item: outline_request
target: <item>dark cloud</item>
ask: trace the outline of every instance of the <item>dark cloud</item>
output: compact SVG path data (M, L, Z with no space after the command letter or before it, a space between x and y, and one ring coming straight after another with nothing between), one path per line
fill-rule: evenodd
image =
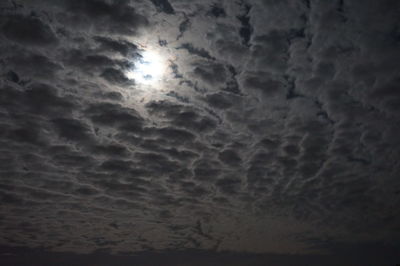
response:
M277 80L272 79L274 78L269 78L264 74L260 73L256 73L258 74L249 75L244 82L244 84L247 88L256 89L260 91L265 95L269 97L279 94L285 93L284 92L284 85L281 81ZM260 77L261 74L264 77Z
M232 166L239 166L241 162L241 159L237 153L233 150L223 150L219 155L220 160L226 164Z
M237 194L241 184L241 179L236 177L237 178L231 177L224 177L226 178L219 179L216 183L216 184L220 189L222 192L233 195Z
M222 7L217 4L213 4L207 14L211 16L213 16L217 18L220 17L225 17L226 15L226 13L223 7Z
M160 138L170 141L178 143L183 143L192 141L197 137L192 133L190 132L185 130L167 127L165 128L161 128L156 131L156 134L160 136Z
M134 7L129 4L129 1L114 1L110 2L98 0L85 0L80 2L72 1L66 1L67 10L71 12L73 18L81 14L86 17L85 22L90 23L100 32L105 31L111 33L118 33L126 35L129 34L136 34L138 28L148 25L148 21L146 17L137 13Z
M289 43L287 40L287 33L283 31L273 30L265 35L255 37L253 41L252 53L254 58L254 62L258 69L268 70L274 73L275 71L282 72L286 70L287 66Z
M108 81L112 84L124 85L130 82L129 80L122 71L117 69L111 68L107 68L101 73L101 77L102 77Z
M8 80L12 82L17 83L20 81L19 75L18 77L18 74L11 70L6 74L7 81Z
M238 20L240 21L242 26L241 27L239 31L239 33L242 39L242 43L247 46L249 45L250 40L253 29L250 23L250 19L249 14L251 9L251 5L245 4L244 5L244 14L242 15L237 16Z
M135 44L129 42L124 40L115 40L111 38L100 36L95 36L94 39L96 41L100 44L100 49L104 51L109 51L109 50L120 53L121 55L126 56L133 55L137 52L138 48Z
M196 180L210 182L215 182L215 181L218 177L220 175L221 171L219 168L219 164L216 162L209 160L201 160L197 161L195 166L194 169L194 176Z
M74 50L72 51L68 51L68 59L65 61L70 64L80 68L83 70L89 71L93 72L94 71L103 69L108 67L112 67L116 65L116 64L113 60L106 56L102 55L88 55L84 54L81 50ZM112 68L107 68L110 69Z
M73 107L74 107L74 103L63 97L57 96L57 90L49 85L42 83L34 83L28 87L25 91L21 91L15 88L9 87L4 87L1 92L2 96L2 101L3 105L17 112L23 111L28 112L35 114L50 114L50 116L55 115L59 113L71 112Z
M39 80L47 80L52 78L56 75L58 71L62 70L62 67L57 63L51 60L47 56L31 52L21 51L17 50L17 54L14 54L15 50L5 58L6 66L12 69L18 69L19 73L23 79L28 81L32 78Z
M112 127L116 127L122 130L131 131L133 132L142 131L143 119L137 111L131 108L127 108L122 106L118 104L109 103L105 102L99 102L94 104L93 104L86 109L85 112L89 119L95 124Z
M181 105L174 104L163 101L159 102L151 102L146 106L150 113L151 114L164 117L171 121L171 123L188 130L193 130L196 132L208 131L216 127L216 123L213 119L208 116L204 114L198 114L195 109L189 106Z
M212 95L207 95L206 100L212 107L220 109L226 109L230 108L233 104L229 99L230 98L226 96L228 95L220 94L210 94Z
M394 255L399 243L399 133L399 3L393 0L313 1L240 1L126 0L3 1L0 5L0 198L2 202L0 209L0 263L7 265L72 265L72 258L82 259L82 264L203 265L381 265L398 263ZM159 54L166 69L162 77L156 79L157 65L145 64L149 52ZM133 74L143 69L154 78L143 82Z
M177 36L176 40L178 40L183 37L185 32L190 28L191 24L190 18L186 15L185 14L184 19L179 25L179 30L180 34Z
M199 78L203 81L212 85L216 85L225 81L226 79L226 70L224 66L220 64L212 64L204 62L199 62L198 64L194 65L194 68L193 73L195 77Z
M175 49L183 49L187 50L190 54L194 55L208 59L212 60L216 60L209 54L209 52L204 49L200 48L195 48L192 44L188 43L184 43L179 47Z
M100 98L108 100L119 101L121 101L123 99L123 95L121 93L114 91L113 92L109 92L101 93L98 95L99 97Z
M169 2L168 0L151 0L152 3L161 11L166 13L167 14L175 14L175 12L172 6Z
M27 143L37 145L43 145L43 142L41 138L40 132L40 128L36 127L38 126L33 125L29 126L27 125L24 127L18 128L11 130L10 131L6 133L7 137L11 140L20 143Z
M128 153L128 152L127 148L121 145L117 144L112 144L108 145L96 145L92 147L91 146L92 151L96 154L102 154L114 157L120 157L118 156L125 157Z
M34 17L29 17L17 15L9 18L2 28L3 34L9 39L23 45L35 45L39 46L55 44L58 41L54 33L50 27L39 19Z
M100 168L107 171L118 172L125 172L130 170L130 163L129 161L125 161L113 159L111 159L106 161L101 164ZM123 186L122 183L121 186Z
M84 140L88 138L88 135L89 129L82 123L79 120L71 119L58 118L58 119L51 120L57 130L60 137L75 141L80 140Z

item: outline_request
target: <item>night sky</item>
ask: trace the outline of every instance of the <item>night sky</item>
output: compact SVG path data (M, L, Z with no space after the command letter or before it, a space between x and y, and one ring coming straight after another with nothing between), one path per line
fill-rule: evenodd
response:
M394 265L400 263L400 102L400 0L30 0L0 0L0 265L55 265L100 266L125 265L162 266L231 266Z

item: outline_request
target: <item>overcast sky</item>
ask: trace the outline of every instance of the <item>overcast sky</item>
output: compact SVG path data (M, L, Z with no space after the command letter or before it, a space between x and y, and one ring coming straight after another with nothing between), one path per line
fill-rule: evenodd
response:
M123 265L134 262L145 265L214 265L340 265L376 265L380 262L400 263L393 255L400 243L400 0L103 0L2 0L0 6L0 259L11 265L76 265L70 261L75 258L83 265ZM152 73L139 72L147 65Z

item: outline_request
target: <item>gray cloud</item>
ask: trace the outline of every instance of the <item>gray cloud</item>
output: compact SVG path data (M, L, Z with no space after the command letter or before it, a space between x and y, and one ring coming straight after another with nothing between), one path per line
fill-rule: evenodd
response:
M42 247L49 259L56 252L88 253L101 250L107 254L146 254L151 251L166 251L172 262L179 252L195 258L194 248L203 254L233 258L232 265L262 265L268 264L289 265L293 262L329 261L337 254L354 262L362 250L371 250L370 246L398 245L400 145L398 72L400 68L398 2L394 1L236 1L144 1L128 0L32 1L6 1L0 5L0 196L2 202L0 224L0 245L10 252L25 252ZM167 70L162 80L144 85L128 74L139 68L140 60L151 49L164 57ZM8 262L10 258L2 255L0 259Z
M166 13L167 14L175 14L174 8L172 6L169 2L168 0L151 0L152 3L161 11Z
M10 40L14 41L23 45L36 45L41 46L55 44L57 41L57 39L51 28L46 24L43 23L39 18L17 15L9 18L2 28L4 36Z

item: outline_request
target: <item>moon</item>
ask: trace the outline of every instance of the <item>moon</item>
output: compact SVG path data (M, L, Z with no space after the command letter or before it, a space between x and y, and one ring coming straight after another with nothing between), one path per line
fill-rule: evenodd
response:
M167 62L159 53L154 50L147 50L142 53L140 58L135 62L135 66L132 70L127 73L127 77L134 80L138 84L149 85L153 85L163 80L167 67Z

